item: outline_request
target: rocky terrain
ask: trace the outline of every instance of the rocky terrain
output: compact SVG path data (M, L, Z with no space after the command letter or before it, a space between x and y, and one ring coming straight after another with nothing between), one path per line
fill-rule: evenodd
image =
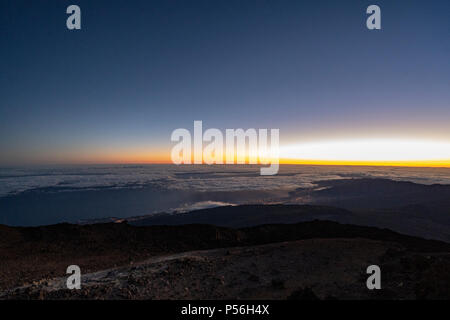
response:
M82 277L82 290L66 290L66 277L40 281L26 286L5 291L0 298L13 299L308 299L386 299L449 298L448 278L442 283L435 272L447 270L450 266L450 256L446 254L411 254L401 246L372 240L358 239L311 239L255 246L195 251L153 258L134 264L87 274ZM371 291L367 289L365 268L372 264L379 264L383 272L382 289Z
M235 229L208 225L152 226L135 226L124 223L81 225L62 224L50 226L25 228L0 226L0 299L260 299L415 299L450 298L450 244L403 235L384 229L341 224L329 221L311 221L294 224L275 224ZM369 291L366 287L366 267L372 264L380 265L382 272L382 290ZM66 267L73 264L79 265L82 271L82 290L65 289Z

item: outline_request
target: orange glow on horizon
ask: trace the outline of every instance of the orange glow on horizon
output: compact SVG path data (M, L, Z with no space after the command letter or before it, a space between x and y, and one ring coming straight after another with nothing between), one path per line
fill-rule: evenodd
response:
M450 168L450 160L411 161L348 161L326 160L316 160L290 159L282 158L278 160L280 165L312 165L335 166L387 166L410 167L439 167ZM100 157L85 158L69 161L57 161L59 162L77 164L173 164L169 155L151 155L145 154L132 156L124 154L114 156L106 157ZM224 165L234 165L232 164L228 164L224 163ZM264 166L262 163L258 165ZM207 165L205 162L203 165ZM248 160L246 162L248 165Z
M450 168L450 160L411 161L347 161L325 160L312 160L290 159L284 159L279 159L279 165L307 165L340 166L376 166L409 167L423 167L438 168L436 167ZM97 161L88 161L92 163L129 164L173 164L169 156L152 157L146 156L132 157L125 157L127 156L105 159L97 159ZM224 163L223 165L235 165L233 164L228 164ZM266 166L262 164L257 164L261 166ZM205 162L203 165L207 165ZM246 161L247 165L248 161Z
M316 148L316 144L308 145L280 146L280 154L279 165L313 165L336 166L387 166L410 167L439 167L450 168L450 160L446 153L450 153L450 144L431 143L425 145L430 146L430 150L422 150L424 144L403 144L407 147L404 152L399 153L394 143L381 141L378 145L383 147L380 151L360 148L347 148L345 144L333 149L333 144L325 145L317 144L320 148ZM35 159L39 163L82 164L172 164L170 147L162 147L150 149L140 147L136 148L126 148L119 150L113 148L103 149L87 149L77 152L71 151L66 153L62 152L55 155L46 154L45 158ZM430 159L420 159L416 157L423 154ZM388 160L384 160L391 154L398 156ZM226 157L224 152L223 164L228 165L234 165L226 163ZM249 160L247 155L244 162L248 164ZM255 165L266 166L257 161ZM303 157L308 155L312 156L317 155L321 157ZM267 161L268 165L277 161ZM405 155L405 158L399 157L398 154ZM377 144L369 144L371 148ZM387 144L391 148L384 148ZM194 159L192 153L192 164Z
M450 168L450 160L441 160L419 161L347 161L325 160L309 160L287 159L280 159L280 164L295 165L314 165L337 166L382 166L405 167L432 167L436 168L437 167Z
M329 166L369 166L404 167L411 167L450 168L450 160L432 161L346 161L324 160L310 160L288 159L279 159L279 165L306 165ZM67 161L57 161L58 163L77 164L124 164L122 165L131 164L172 164L170 157L152 157L146 156L134 157L120 156L122 157L117 157L82 159ZM237 165L235 164L222 164L225 165ZM257 164L261 166L267 166L262 164ZM205 162L203 165L207 165Z

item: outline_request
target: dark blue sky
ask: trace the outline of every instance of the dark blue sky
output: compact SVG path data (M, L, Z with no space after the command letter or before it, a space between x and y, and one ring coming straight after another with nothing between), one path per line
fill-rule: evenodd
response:
M191 128L194 120L203 120L205 127L230 128L280 128L281 143L337 137L421 137L450 140L450 1L379 1L312 1L219 0L159 1L42 1L1 0L0 8L0 163L78 161L109 161L118 153L159 153L169 149L171 131L180 127ZM71 4L80 5L82 13L82 31L69 31L66 27L66 7ZM366 28L366 7L371 4L380 5L382 12L382 30L370 31Z

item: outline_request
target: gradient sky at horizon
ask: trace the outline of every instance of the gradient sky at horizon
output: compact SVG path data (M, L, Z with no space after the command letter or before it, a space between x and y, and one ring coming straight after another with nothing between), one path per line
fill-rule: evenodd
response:
M8 0L0 2L0 164L55 162L160 162L170 158L170 133L177 128L192 129L194 120L202 120L205 128L280 128L281 145L331 139L414 138L450 142L450 1L401 1L249 0L131 1L41 0L37 1ZM66 7L71 4L80 5L82 13L82 31L66 30ZM382 31L369 31L366 27L366 8L372 4L380 5L382 12Z

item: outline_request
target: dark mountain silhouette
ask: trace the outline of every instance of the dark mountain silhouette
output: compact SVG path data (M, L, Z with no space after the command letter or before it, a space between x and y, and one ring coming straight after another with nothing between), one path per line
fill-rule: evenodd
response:
M318 187L309 189L305 188L300 188L291 193L291 197L310 197L310 203L317 204L323 204L350 209L377 209L400 208L414 204L421 204L425 206L435 204L450 209L450 185L442 185L438 184L428 185L402 181L395 181L388 179L368 179L346 179L323 181L317 182ZM445 217L446 221L450 222L450 217Z
M333 220L359 224L389 228L404 233L424 237L450 241L450 186L437 184L428 185L385 179L344 179L346 180L317 181L318 187L314 188L301 188L290 193L290 201L297 203L307 203L317 205L340 207L349 210L353 213L350 220L342 220L338 217L331 218Z
M312 221L295 224L275 224L235 229L206 225L155 226L142 227L121 223L82 225L63 224L41 227L12 227L0 226L0 253L2 260L0 271L0 298L43 298L56 299L87 298L194 298L205 299L212 294L217 298L236 298L240 296L254 298L289 298L303 297L295 292L308 291L311 285L321 299L331 292L335 298L450 298L450 281L446 275L450 269L450 244L443 242L402 235L389 230L361 226L347 225L329 221ZM67 265L78 264L85 274L112 268L112 270L86 276L88 287L78 292L70 291L64 288L64 281L55 277L65 277ZM365 268L372 263L380 264L385 273L384 278L385 291L370 293L365 287ZM202 284L186 291L186 287L198 282ZM316 279L311 283L311 277L304 277L306 270ZM335 267L339 280L331 276ZM251 208L246 206L239 209L244 211ZM209 251L218 248L229 248L216 251ZM220 208L226 211L234 207ZM267 285L264 279L272 279ZM25 285L13 290L5 290Z
M145 217L138 217L129 221L130 224L137 225L173 225L196 224L209 224L218 226L239 228L259 225L264 224L277 224L281 223L286 224L318 219L325 220L336 217L342 218L342 220L348 219L353 214L347 210L333 207L304 205L242 205L238 206L226 206L197 210L191 211L187 213L176 213L172 214L164 213L156 214Z

